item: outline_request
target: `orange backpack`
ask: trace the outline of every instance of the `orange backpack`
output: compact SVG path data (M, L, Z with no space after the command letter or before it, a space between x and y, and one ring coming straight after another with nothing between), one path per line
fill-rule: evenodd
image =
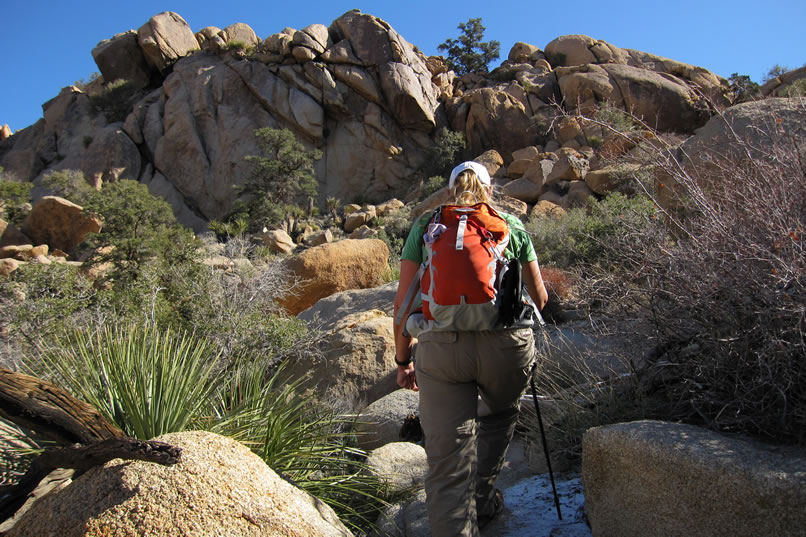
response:
M504 256L510 237L509 225L495 210L484 202L471 206L445 205L435 211L423 239L426 246L427 256L415 278L399 313L398 325L411 307L418 293L422 299L422 316L405 325L412 336L426 329L466 331L495 329L499 322L500 288L502 279L509 265Z

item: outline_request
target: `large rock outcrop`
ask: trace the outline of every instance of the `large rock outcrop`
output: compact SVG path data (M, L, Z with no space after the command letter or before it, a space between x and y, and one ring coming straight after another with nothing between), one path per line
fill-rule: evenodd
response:
M798 145L797 141L806 138L806 108L800 98L769 98L769 99L739 104L727 109L723 114L715 116L691 137L681 144L678 153L678 158L687 165L695 167L704 166L711 161L729 162L735 165L748 158L767 158L776 152L776 145L779 149L785 145ZM802 158L806 158L806 148L800 146Z
M303 537L347 537L352 535L329 506L297 488L278 475L246 447L234 440L207 432L170 433L157 439L182 448L181 462L171 467L146 462L114 460L101 467L95 467L64 487L53 491L36 501L8 533L9 537L56 535L63 537L77 537L107 535L147 535L154 537L229 535L264 537L287 535Z
M567 35L556 38L546 46L545 55L555 68L563 99L568 107L579 106L582 111L588 111L598 104L605 102L628 111L642 119L650 126L659 130L691 133L711 116L711 103L720 107L728 106L727 82L705 69L636 50L622 49L606 42L583 35Z
M727 81L703 68L687 64L645 52L629 49L623 49L601 40L597 40L588 36L576 34L561 36L546 44L545 55L554 67L571 67L589 64L610 65L624 65L638 68L669 76L670 80L677 80L700 90L719 106L728 105L726 94L728 87Z
M806 108L800 98L771 98L763 100L738 104L713 117L698 131L673 150L672 156L686 171L689 177L707 179L712 174L724 176L727 170L746 165L750 160L765 161L771 158L781 159L788 164L806 160L806 148L801 141L806 137ZM680 186L667 169L659 168L654 171L658 188L658 200L665 208L673 208L679 205Z
M639 535L730 537L798 534L806 525L806 459L805 455L786 457L781 450L687 425L649 421L641 421L593 428L586 432L583 441L583 479L588 517L594 536L601 537Z
M100 42L92 52L103 77L83 90L72 86L44 105L44 119L0 143L0 166L17 178L40 184L43 174L60 169L80 169L94 186L123 177L140 181L170 202L181 223L199 232L209 220L226 216L236 200L235 188L243 183L252 171L244 156L260 154L253 132L260 127L289 128L307 149L320 149L323 157L314 165L320 196L349 200L359 195L373 203L416 188L427 168L429 157L443 126L464 134L471 155L495 149L507 164L513 161L512 153L524 147L559 145L579 149L603 137L586 129L569 137L555 132L564 111L589 110L606 102L633 112L658 129L689 133L703 124L714 111L703 94L722 107L726 82L704 69L638 51L622 49L586 36L563 36L549 43L545 53L535 46L517 42L505 63L489 75L469 73L457 78L438 57L426 58L382 19L352 9L327 26L315 23L300 29L286 28L261 40L247 24L237 23L222 29L210 25L194 33L178 13L159 13L139 28ZM523 185L518 196L529 201L544 199L548 184ZM99 102L115 103L115 114L98 113ZM128 80L129 85L112 85L113 80Z
M151 93L144 92L123 127L112 131L121 141L107 133L104 116L90 114L89 97L77 88L65 89L58 99L45 105L44 121L15 135L0 151L0 165L20 179L38 181L45 172L55 169L79 169L94 183L123 177L161 183L158 192L167 194L181 222L197 229L199 219L220 218L234 202L234 187L250 174L244 156L259 153L252 133L259 127L290 128L308 148L320 148L325 156L315 166L321 194L350 198L357 191L378 199L403 188L424 161L429 132L436 126L437 99L424 58L383 20L352 10L333 22L330 29L321 24L285 32L288 47L276 49L279 54L229 55L222 51L228 42L243 42L247 47L257 44L250 27L240 23L221 30L210 27L199 33L201 42L221 54L190 54L200 46L197 38L178 14L167 12L154 16L136 32L130 31L101 42L92 52L107 83L122 78L141 89L154 82L163 84ZM294 52L312 50L311 57Z
M539 139L538 129L524 94L516 96L503 89L495 88L483 88L470 91L458 98L454 105L457 109L454 114L453 129L463 132L473 153L481 153L491 148L497 148L500 153L509 155L513 151L535 142Z
M573 67L559 67L555 70L564 100L568 103L578 103L583 112L593 110L597 104L606 102L619 108L629 111L651 127L663 131L691 132L705 122L710 116L706 101L700 97L692 87L670 75L628 65L614 64L586 64Z
M353 10L334 20L331 29L335 35L347 40L354 56L365 66L374 66L378 68L379 86L384 95L384 103L396 120L406 127L429 131L436 125L435 116L437 101L430 74L423 56L415 51L413 47L384 21L371 15L364 14L357 10Z

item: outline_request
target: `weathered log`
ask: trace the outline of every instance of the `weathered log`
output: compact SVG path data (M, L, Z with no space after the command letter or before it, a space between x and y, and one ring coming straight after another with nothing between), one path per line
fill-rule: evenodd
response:
M0 416L35 431L44 437L62 443L92 444L103 440L126 436L122 430L105 419L94 407L75 398L64 390L50 383L28 375L0 368Z
M87 446L76 445L48 450L33 461L30 467L17 485L0 487L0 522L10 519L22 506L40 482L55 469L74 469L73 479L96 465L101 465L115 458L146 461L166 465L176 464L181 458L181 449L159 441L145 441L127 437L112 438Z
M75 398L65 391L50 383L28 375L0 368L0 416L17 424L31 429L43 437L64 444L75 444L69 446L45 450L40 456L33 460L27 471L17 485L0 487L0 522L9 521L1 526L0 536L15 522L10 520L22 507L43 479L56 469L73 469L73 479L93 467L117 458L148 461L168 465L178 462L181 455L180 449L161 442L140 440L126 437L122 430L105 419L94 407Z

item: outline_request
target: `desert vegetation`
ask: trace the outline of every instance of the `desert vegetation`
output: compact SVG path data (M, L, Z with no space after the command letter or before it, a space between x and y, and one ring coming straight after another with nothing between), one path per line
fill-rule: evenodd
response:
M105 417L131 436L145 440L167 432L203 428L239 439L279 472L333 506L347 525L366 532L391 497L385 482L362 471L363 453L355 447L352 408L329 408L301 386L303 379L278 382L285 360L319 352L319 333L282 311L274 300L294 290L275 257L256 247L240 233L225 236L223 244L209 238L202 240L177 224L167 203L151 195L145 185L125 179L105 184L99 191L89 186L80 171L63 170L49 174L43 182L50 192L70 198L104 219L102 232L90 235L79 248L83 264L25 264L0 283L0 315L2 319L2 363L55 383L99 409ZM3 220L15 222L23 217L31 185L2 180ZM272 180L311 179L302 168L309 162L303 155L293 162L300 165L269 176L264 165L262 183L253 185L249 193L283 204L268 191ZM3 482L12 484L25 470L24 460L39 453L35 450L3 452ZM213 253L241 262L226 273L200 262ZM263 199L253 204L258 214L263 206ZM282 154L295 160L299 153Z
M111 81L105 85L101 91L97 94L90 96L89 100L90 114L94 116L103 115L110 122L121 122L125 120L132 107L134 100L138 94L138 89L131 81L120 79Z
M617 334L627 349L606 380L584 355L558 365L549 358L541 379L544 392L554 394L568 411L549 430L553 440L570 460L579 460L581 435L589 426L646 418L692 423L729 433L738 433L774 442L803 444L806 421L806 323L803 231L806 226L806 164L802 139L776 121L756 126L769 143L760 146L732 131L731 155L706 153L695 163L656 133L624 158L644 163L630 177L638 195L613 194L560 217L534 217L528 224L544 263L562 268L575 284L575 299L603 338ZM613 129L620 136L630 136L626 131Z
M383 482L362 470L366 454L356 447L354 409L328 406L299 380L285 377L287 363L322 352L322 333L282 311L276 300L296 291L276 256L254 238L265 229L282 229L298 240L301 228L340 230L346 216L341 200L331 196L319 207L314 165L323 155L285 129L261 128L255 131L258 153L247 157L251 174L234 179L237 200L221 220L208 223L212 234L197 236L177 224L170 206L135 180L113 180L95 190L80 171L61 169L36 178L37 187L71 200L104 220L101 232L90 235L73 257L82 263L24 264L0 281L0 363L48 379L96 407L130 436L147 439L164 433L199 428L235 437L300 487L326 501L360 535L370 529L384 505L397 499ZM733 132L733 155L707 154L695 163L677 147L681 139L651 129L640 119L606 102L578 115L544 101L546 115L527 118L541 134L540 143L563 118L598 127L581 131L575 146L618 170L621 187L558 215L534 213L526 223L554 300L597 331L595 337L619 340L610 363L598 364L584 351L561 360L551 354L562 344L563 329L536 332L546 356L539 379L541 393L554 400L548 442L572 464L580 461L582 433L591 426L644 418L687 422L776 442L806 444L806 310L804 236L806 225L806 165L802 134L789 133L781 122L755 126L769 143L761 147ZM415 203L444 187L449 170L458 161L471 158L472 136L442 128L432 133L411 177L396 185L409 205L369 222L370 231L389 246L393 281ZM461 35L440 45L456 75L484 73L500 53L497 41L484 42L481 18L458 25ZM121 78L101 85L92 79L80 86L97 86L88 99L90 114L111 123L125 120L144 90ZM0 171L0 218L19 227L30 208L32 186ZM746 76L734 74L724 89L734 104L760 99L760 87ZM541 91L542 75L528 78L502 68L499 78L524 89L531 104ZM0 454L4 482L14 482L33 451ZM229 41L230 55L255 56L269 46ZM787 86L788 97L806 94L803 78ZM81 131L83 149L95 149L101 138ZM369 191L341 194L348 201L372 202ZM551 63L565 63L564 53L556 52ZM768 77L780 76L785 69L775 66ZM569 188L565 177L556 188Z
M481 18L471 18L466 22L460 23L457 27L461 33L457 38L448 38L436 48L441 51L447 52L446 62L450 69L454 70L458 76L467 73L487 73L488 65L500 56L500 43L495 40L483 42L485 28Z
M290 130L265 127L255 130L255 135L261 154L247 156L246 160L251 164L251 172L243 182L235 187L239 199L231 211L220 221L214 222L212 229L221 235L235 236L244 231L255 232L267 227L277 227L290 218L298 217L310 212L316 205L312 202L317 196L318 185L313 174L313 165L321 156L321 151L314 149L308 150L298 141ZM305 211L304 206L310 206L311 210Z

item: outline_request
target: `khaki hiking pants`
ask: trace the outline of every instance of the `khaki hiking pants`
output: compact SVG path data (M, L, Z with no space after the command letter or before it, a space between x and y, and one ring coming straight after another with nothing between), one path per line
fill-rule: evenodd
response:
M491 515L494 508L495 481L503 465L506 451L513 434L519 410L519 401L527 386L535 354L534 338L531 329L523 329L476 332L425 332L419 336L416 351L416 374L420 392L419 408L429 469L425 480L426 504L433 537L478 537L477 515Z

